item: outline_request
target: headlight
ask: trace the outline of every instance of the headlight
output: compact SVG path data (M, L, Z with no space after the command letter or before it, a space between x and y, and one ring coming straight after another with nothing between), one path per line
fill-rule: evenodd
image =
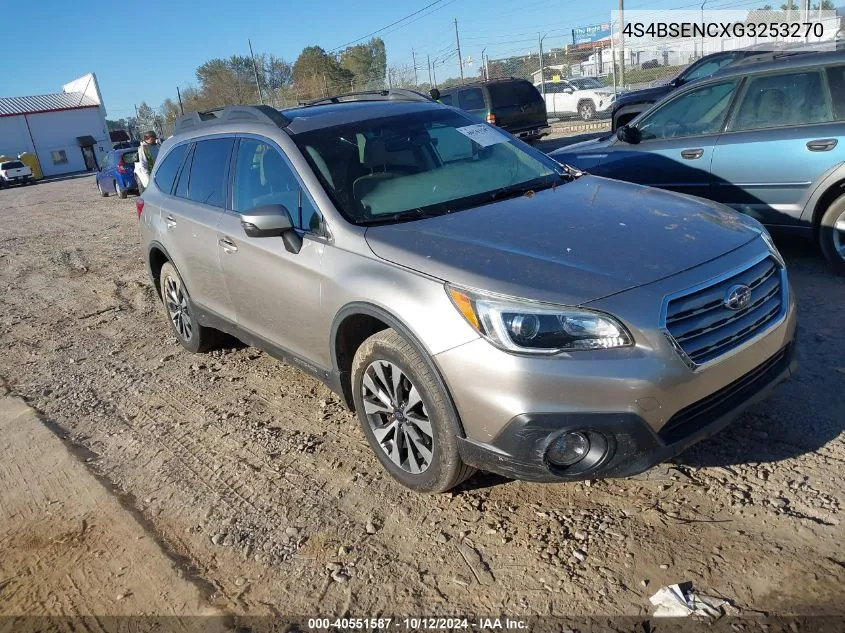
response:
M761 236L768 248L771 254L782 267L786 269L786 263L776 246L771 236L768 231L763 227L761 231Z
M454 305L472 327L496 346L506 351L522 353L551 355L566 351L618 348L633 345L633 338L623 325L610 315L580 308L574 308L491 294L473 292L447 286L447 291Z

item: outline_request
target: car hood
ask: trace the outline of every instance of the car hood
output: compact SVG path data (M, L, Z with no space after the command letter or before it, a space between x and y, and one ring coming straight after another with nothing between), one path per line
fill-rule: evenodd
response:
M652 102L660 99L671 92L674 88L669 84L663 84L663 85L627 92L619 96L616 101L615 108L625 104L630 103L634 103L642 101Z
M615 138L611 133L604 136L574 143L548 153L550 157L559 162L566 163L570 161L573 166L578 167L576 158L579 153L594 153L603 151L613 145Z
M528 196L498 202L444 216L370 228L366 232L366 241L378 257L457 285L537 300L577 305L662 279L723 255L755 239L760 233L756 222L722 206L688 196L592 176L584 176L572 182Z

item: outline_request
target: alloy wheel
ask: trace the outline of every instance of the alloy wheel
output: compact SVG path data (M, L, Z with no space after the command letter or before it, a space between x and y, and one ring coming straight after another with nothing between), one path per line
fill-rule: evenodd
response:
M394 363L377 359L367 367L362 380L362 391L365 414L375 439L392 462L401 469L413 474L419 474L425 471L433 461L433 436L432 425L420 393L407 375Z
M842 260L845 261L845 210L836 220L834 224L833 238L834 247Z
M168 313L176 331L183 340L190 341L193 331L193 325L188 308L187 298L184 293L180 284L173 277L166 277L164 284L164 289L165 301Z

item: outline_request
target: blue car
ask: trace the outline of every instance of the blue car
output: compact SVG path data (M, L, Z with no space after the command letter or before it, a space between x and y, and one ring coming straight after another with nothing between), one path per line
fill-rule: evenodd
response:
M103 164L96 175L96 185L100 194L105 197L112 193L121 198L126 198L130 191L137 193L138 189L134 172L134 166L138 159L138 148L125 148L112 151L107 154Z
M845 275L845 51L766 54L737 62L706 79L693 82L665 98L611 135L566 147L551 154L554 159L594 174L715 200L754 217L772 229L807 235L817 240L825 257L836 271ZM684 230L669 225L666 230Z

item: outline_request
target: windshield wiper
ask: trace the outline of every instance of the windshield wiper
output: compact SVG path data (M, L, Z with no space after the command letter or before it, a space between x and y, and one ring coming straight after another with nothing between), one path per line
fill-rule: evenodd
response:
M449 213L452 211L440 209L436 210L431 209L417 208L385 215L366 218L361 218L355 222L359 225L366 225L387 223L421 219L435 217Z
M565 174L555 174L556 178L544 178L539 181L537 180L503 187L490 193L491 200L500 200L518 197L526 194L552 188L562 183L555 181L559 178L565 182L569 182L577 176L568 172Z

